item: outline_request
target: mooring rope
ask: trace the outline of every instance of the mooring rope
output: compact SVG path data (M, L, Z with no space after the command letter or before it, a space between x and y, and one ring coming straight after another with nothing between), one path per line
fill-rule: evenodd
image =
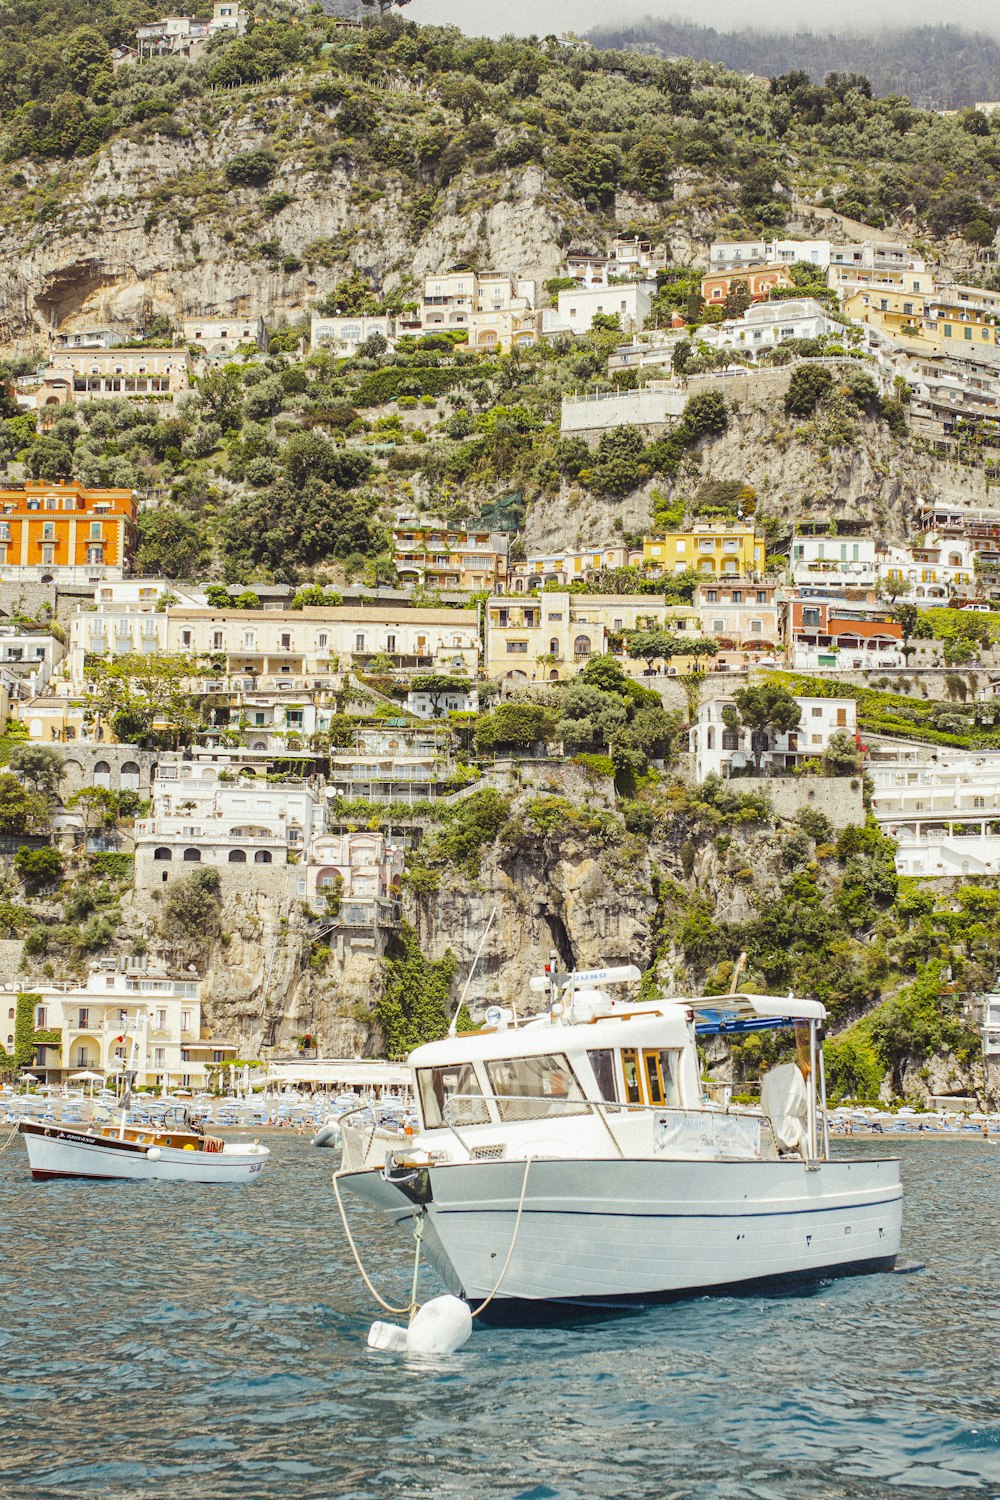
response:
M525 1160L525 1165L520 1195L511 1242L499 1278L487 1298L475 1309L470 1313L474 1320L492 1301L500 1289L510 1265L518 1234L524 1205L529 1172L532 1159L528 1156Z
M418 1308L416 1297L420 1258L424 1226L422 1214L418 1219L413 1232L416 1246L410 1303L404 1306L391 1305L377 1290L365 1269L350 1228L339 1188L338 1173L333 1173L332 1182L343 1228L357 1268L367 1288L375 1300L385 1311L398 1316L406 1314L411 1322ZM470 1313L473 1320L485 1310L499 1292L511 1263L521 1224L531 1163L533 1159L529 1157L525 1159L524 1170L512 1236L499 1277L488 1296Z
M382 1297L370 1279L364 1267L351 1232L339 1189L338 1174L334 1173L332 1179L335 1196L346 1237L360 1275L370 1293L384 1310L394 1315L411 1314L412 1303L400 1307L391 1304Z

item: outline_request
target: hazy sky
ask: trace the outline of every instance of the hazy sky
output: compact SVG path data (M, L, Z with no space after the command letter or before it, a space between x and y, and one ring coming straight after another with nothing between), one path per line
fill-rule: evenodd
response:
M1000 33L1000 16L996 0L908 0L883 0L875 7L870 0L842 0L834 9L817 8L814 0L774 0L765 8L749 5L746 0L718 0L709 8L700 0L620 0L616 6L605 0L412 0L405 13L412 20L455 24L470 33L498 36L507 32L524 35L571 30L582 33L597 23L624 22L649 14L713 25L716 29L801 30L824 32L853 27L867 30L930 23L955 23L967 29Z

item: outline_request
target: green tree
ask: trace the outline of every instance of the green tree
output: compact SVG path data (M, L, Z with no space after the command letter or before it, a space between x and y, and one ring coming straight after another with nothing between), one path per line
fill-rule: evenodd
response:
M625 425L615 428L602 434L593 460L591 486L600 493L621 496L631 493L650 473L642 463L645 447L641 433L634 427Z
M480 717L476 723L475 734L476 749L481 753L489 753L501 748L526 747L549 739L554 731L555 717L551 710L539 705L512 701L502 703L490 713Z
M64 758L51 747L30 742L24 742L15 746L8 757L7 768L18 775L36 791L49 800L55 799L59 785L65 773Z
M904 659L908 659L913 648L910 643L920 617L920 613L916 605L912 603L897 603L892 610L892 618L901 628Z
M797 367L792 371L784 403L785 410L788 415L803 418L812 417L818 404L829 394L834 380L829 370L819 365L808 363Z
M201 520L173 506L160 506L153 510L142 510L138 520L139 543L135 561L135 572L141 576L187 579L195 578L206 564L209 556L204 524Z
M445 107L458 112L466 125L483 111L487 103L487 95L479 83L472 77L457 74L446 77L439 86L438 94Z
M662 662L664 670L667 662L675 655L686 651L685 644L669 632L661 629L636 631L628 636L628 653L630 657L645 660L653 664Z
M25 459L25 465L31 479L55 482L67 479L71 476L73 467L73 455L71 449L64 443L52 437L42 436L29 446Z
M165 723L167 731L174 742L188 743L201 723L200 708L188 691L190 679L203 670L193 658L153 653L128 653L118 657L100 660L86 668L86 676L98 709L103 719L111 725L119 742L132 742L148 737L157 718Z
M79 810L82 815L85 831L91 832L101 828L113 828L117 821L118 807L116 794L109 788L101 786L82 787L68 799L66 805L69 810Z
M165 941L178 948L200 949L217 937L220 926L221 902L221 878L218 871L210 867L201 867L171 882L164 900L159 921L159 930Z
M432 713L435 718L440 717L443 711L442 701L447 695L469 690L471 686L469 679L465 676L430 672L416 674L409 682L410 691L429 695Z
M60 879L63 867L61 858L57 850L50 847L35 849L22 846L14 853L14 866L29 894L37 894L40 890L53 885Z
M880 584L881 591L884 596L894 601L912 591L912 584L910 580L896 575L891 575L883 579Z
M751 305L752 299L747 283L741 279L731 284L722 306L723 319L735 319L741 317Z
M574 196L583 200L593 199L598 206L612 202L621 169L621 158L617 148L601 137L582 131L571 133L569 142L552 153L551 160L552 169Z
M405 923L389 950L384 970L384 989L374 1008L375 1017L383 1033L387 1057L398 1060L423 1043L439 1039L447 1034L450 1020L450 992L457 966L454 955L449 951L438 961L429 960L422 952L416 932Z
M275 172L277 163L274 154L265 148L258 148L236 154L225 163L224 172L227 181L233 186L242 186L263 187L270 181Z
M755 766L755 774L759 775L768 734L788 733L796 729L801 721L801 709L795 697L783 686L768 680L738 688L733 695L735 710L726 708L723 713L724 721L731 727L742 727L749 731Z
M729 418L724 396L720 391L704 391L691 396L686 403L677 432L682 441L692 443L706 437L720 436L727 430Z
M862 755L854 739L845 733L835 733L830 738L822 754L821 761L824 776L834 777L857 776L861 774L863 769Z
M293 597L290 606L291 610L301 610L307 606L314 607L334 608L343 606L343 595L337 591L313 584L305 586L297 591Z
M48 804L45 796L29 788L16 775L4 770L0 775L0 834L16 836L48 831Z

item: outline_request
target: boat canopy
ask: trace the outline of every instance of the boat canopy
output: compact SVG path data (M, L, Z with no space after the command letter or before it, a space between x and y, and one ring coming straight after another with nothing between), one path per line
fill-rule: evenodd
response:
M784 997L746 994L736 994L707 998L685 1004L696 1013L695 1031L697 1036L713 1036L723 1034L740 1034L769 1029L778 1029L796 1021L821 1022L826 1019L826 1009L819 1001L800 999L790 995Z

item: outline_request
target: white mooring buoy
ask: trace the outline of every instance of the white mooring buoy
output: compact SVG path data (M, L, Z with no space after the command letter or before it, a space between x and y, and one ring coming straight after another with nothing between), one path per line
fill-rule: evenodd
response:
M383 1322L374 1322L368 1334L368 1347L390 1352L429 1356L452 1354L464 1345L471 1336L472 1320L468 1304L453 1295L442 1295L429 1301L420 1308L407 1328Z

